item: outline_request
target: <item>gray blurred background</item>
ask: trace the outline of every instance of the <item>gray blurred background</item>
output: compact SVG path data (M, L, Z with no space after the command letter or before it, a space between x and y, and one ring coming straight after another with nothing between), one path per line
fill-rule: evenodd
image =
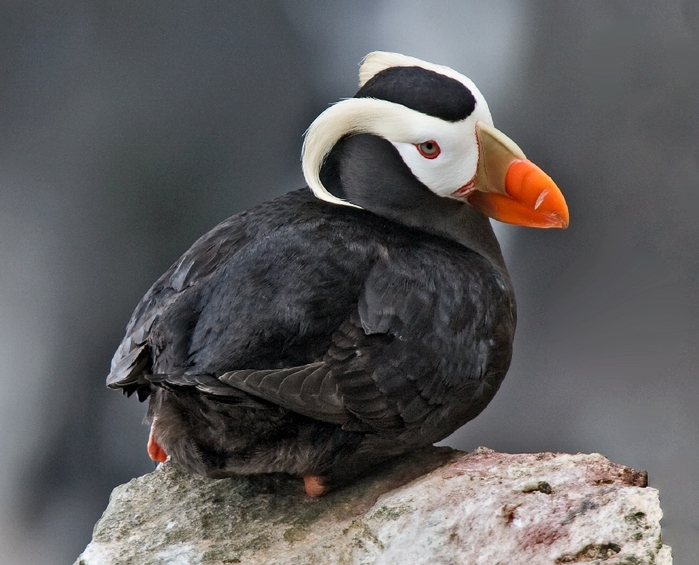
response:
M151 283L200 235L231 214L302 185L299 161L303 130L327 104L355 93L357 65L365 53L377 49L398 51L454 67L474 80L489 101L495 122L560 184L572 212L567 232L498 228L518 294L520 317L514 362L505 384L485 413L448 440L464 450L481 445L504 451L600 452L617 462L649 471L651 484L661 491L665 542L673 545L676 565L699 563L699 457L698 300L699 258L699 4L694 0L563 1L268 1L240 2L0 0L0 507L0 564L69 564L85 546L114 486L153 469L145 449L148 429L140 423L145 407L103 386L109 363L133 308Z

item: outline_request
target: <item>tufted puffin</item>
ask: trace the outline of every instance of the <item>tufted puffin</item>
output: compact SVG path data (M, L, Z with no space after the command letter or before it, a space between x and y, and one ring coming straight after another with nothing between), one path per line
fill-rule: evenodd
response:
M471 80L450 68L395 53L372 52L362 62L357 95L328 107L307 129L302 152L302 169L308 186L227 219L197 241L147 292L134 312L112 363L107 385L148 400L149 456L159 463L170 457L191 471L214 479L240 474L283 472L303 478L308 496L320 496L400 454L440 441L480 413L495 395L510 365L516 320L514 291L489 219L533 227L567 227L569 210L559 189L509 138L494 128L487 103Z

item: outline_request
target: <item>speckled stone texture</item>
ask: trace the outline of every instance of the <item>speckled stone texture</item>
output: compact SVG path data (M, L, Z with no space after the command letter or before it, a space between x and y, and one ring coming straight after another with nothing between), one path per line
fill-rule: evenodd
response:
M481 448L470 454L434 447L405 457L375 475L320 499L310 499L304 494L301 480L281 475L210 480L191 475L169 461L155 471L114 489L106 513L95 526L93 539L75 565L168 564L320 565L343 564L440 564L526 565L578 563L608 565L672 565L670 548L661 544L660 509L657 490L646 487L646 474L610 462L600 454L504 454Z

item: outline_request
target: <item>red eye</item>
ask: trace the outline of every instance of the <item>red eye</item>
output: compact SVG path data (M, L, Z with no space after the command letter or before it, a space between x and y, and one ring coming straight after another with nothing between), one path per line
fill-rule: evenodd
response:
M434 159L439 155L441 151L439 146L435 140L429 140L422 143L415 145L419 152L422 156L428 159Z

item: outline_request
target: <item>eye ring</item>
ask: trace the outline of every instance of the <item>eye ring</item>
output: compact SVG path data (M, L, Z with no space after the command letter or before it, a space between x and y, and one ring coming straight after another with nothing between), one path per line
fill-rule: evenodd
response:
M432 140L428 140L419 144L414 144L420 154L427 159L435 159L441 152L440 148L436 141Z

